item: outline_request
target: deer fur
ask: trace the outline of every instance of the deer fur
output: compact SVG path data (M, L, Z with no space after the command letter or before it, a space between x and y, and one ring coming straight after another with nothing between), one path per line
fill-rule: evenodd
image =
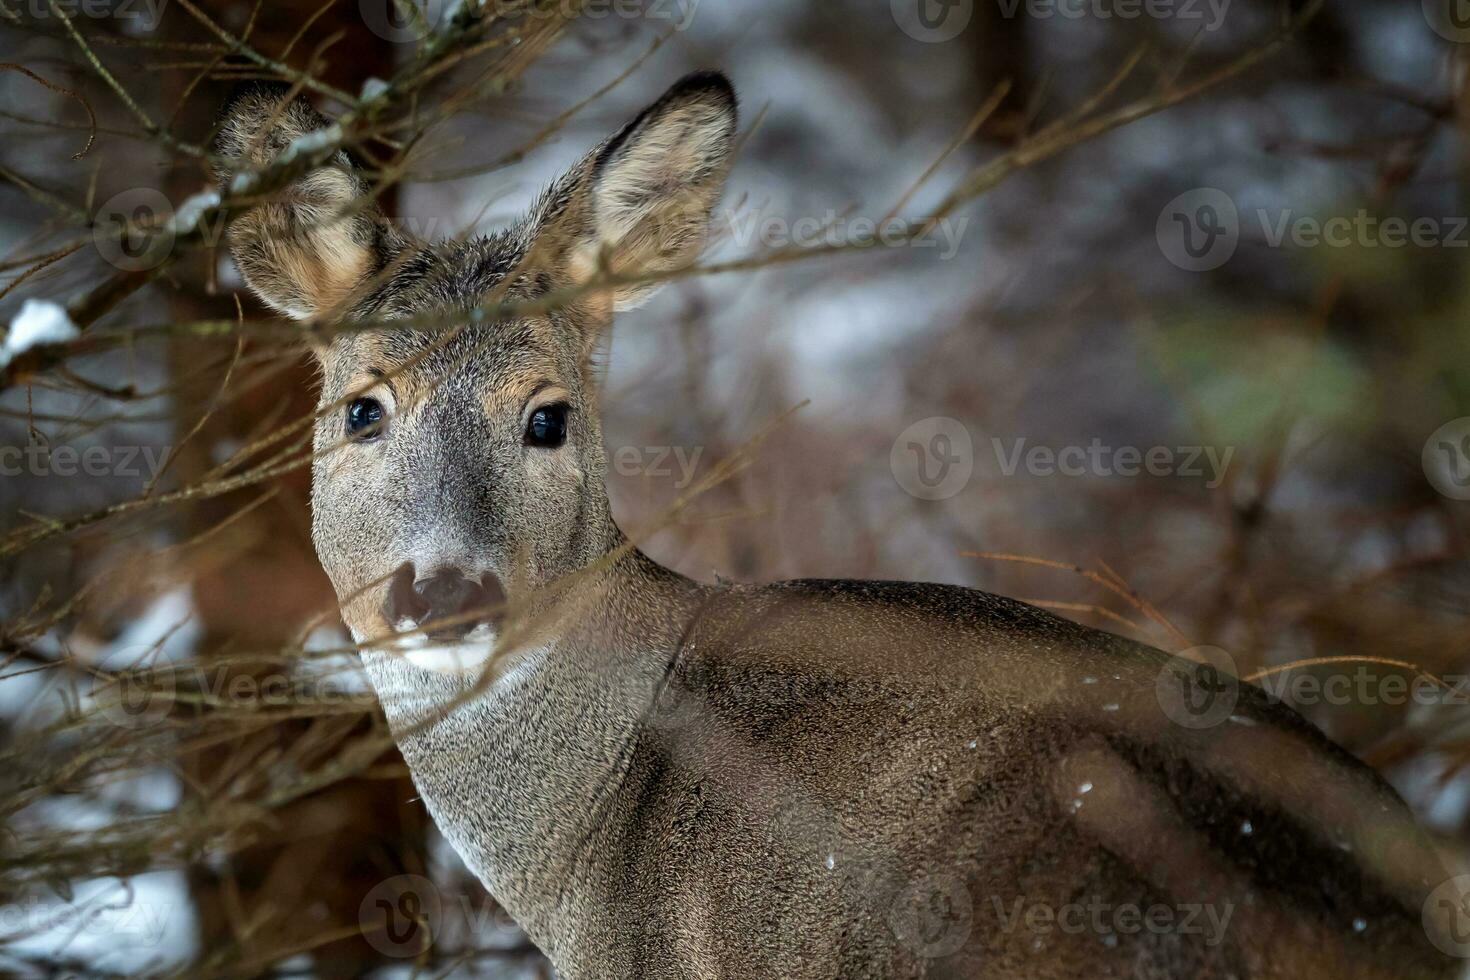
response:
M235 220L228 239L249 286L271 308L316 322L378 320L380 327L339 333L316 350L323 378L313 474L313 537L392 728L433 819L467 864L567 978L1324 978L1451 977L1456 962L1431 945L1420 917L1427 895L1450 874L1384 782L1288 709L1245 684L1229 719L1198 731L1164 718L1155 686L1163 670L1197 671L1163 653L1002 597L951 586L885 582L697 583L658 565L625 541L607 503L595 357L616 311L633 308L656 288L646 279L695 261L729 171L736 129L736 95L721 74L687 77L553 185L517 226L483 239L428 243L389 228L345 153ZM502 583L507 604L478 646L498 655L470 669L402 636L381 612L386 579L405 562ZM260 166L327 122L306 102L257 86L226 108L217 144L222 176ZM386 429L370 444L345 438L342 404L369 391L386 407ZM569 406L567 443L551 450L523 444L527 414L554 401ZM554 295L576 298L494 321L473 311L478 303L531 302ZM1174 925L1159 931L1125 910L1171 909Z

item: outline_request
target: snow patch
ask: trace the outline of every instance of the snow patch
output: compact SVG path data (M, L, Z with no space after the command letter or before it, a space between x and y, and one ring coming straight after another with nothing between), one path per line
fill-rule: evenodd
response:
M208 211L218 207L221 202L220 195L213 190L194 194L183 202L175 212L170 223L170 228L176 235L192 232L198 224L202 216Z
M8 331L0 347L0 367L7 365L16 357L38 345L68 342L80 336L80 331L62 306L50 300L26 299L19 312L12 320Z
M292 141L279 156L277 163L284 164L294 160L299 156L316 154L327 148L334 147L342 142L344 134L339 124L334 123L328 127L303 134Z
M387 92L389 88L389 83L382 79L375 77L370 77L363 82L359 98L364 102L372 102Z

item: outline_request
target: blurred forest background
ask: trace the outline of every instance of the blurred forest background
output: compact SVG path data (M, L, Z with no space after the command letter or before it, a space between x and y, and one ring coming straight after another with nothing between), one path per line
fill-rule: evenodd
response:
M983 0L525 0L426 6L421 22L383 0L0 0L0 323L14 323L27 301L66 304L81 336L24 350L12 326L0 402L0 974L23 976L546 976L547 969L433 831L361 677L309 539L308 479L298 447L263 437L314 410L314 369L295 339L245 292L210 220L209 127L230 86L256 77L295 81L333 115L374 103L407 126L352 147L379 167L387 213L425 237L479 234L514 219L542 187L687 70L724 69L742 95L744 141L706 264L741 262L737 270L682 279L617 326L603 399L615 514L630 533L654 526L697 479L795 406L743 468L645 540L651 555L696 578L870 577L954 582L1024 598L1177 652L1208 644L1280 691L1343 745L1381 770L1449 847L1470 842L1470 655L1470 422L1470 183L1470 31L1457 28L1448 2L1222 0L1154 5ZM429 942L369 929L406 874L431 881L437 904ZM966 199L917 240L843 249L894 212L927 216L977 176ZM118 672L145 662L168 695L132 711L107 693ZM1035 448L1078 460L1064 473ZM1390 217L1421 233L1396 243Z

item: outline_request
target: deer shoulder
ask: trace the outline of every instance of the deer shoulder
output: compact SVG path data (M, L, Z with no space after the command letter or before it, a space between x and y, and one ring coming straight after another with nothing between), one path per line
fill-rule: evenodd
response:
M706 601L685 632L642 728L621 816L635 873L664 883L661 915L674 934L692 909L721 946L762 946L771 964L807 961L821 950L836 951L837 976L1397 977L1449 975L1450 961L1427 942L1420 914L1444 869L1393 790L1295 713L1246 683L1018 602L958 587L896 582L800 581L723 590ZM1219 699L1192 717L1187 697Z

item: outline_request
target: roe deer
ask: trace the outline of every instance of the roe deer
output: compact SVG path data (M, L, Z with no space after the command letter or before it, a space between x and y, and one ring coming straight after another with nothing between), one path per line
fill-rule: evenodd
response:
M250 287L275 310L315 321L370 321L318 343L323 408L315 429L313 528L316 547L421 795L446 839L566 978L869 977L1428 978L1454 975L1457 959L1430 926L1460 912L1435 889L1451 876L1402 803L1379 778L1290 710L1197 665L1006 598L948 585L807 580L763 586L695 583L630 547L609 512L594 360L616 311L632 308L701 252L730 167L737 121L734 89L719 73L686 77L553 185L516 227L477 241L420 242L389 227L345 152L233 222L228 241ZM231 101L216 141L222 175L259 167L326 122L307 102L258 86ZM1165 710L1173 684L1186 694L1230 692L1225 714L1204 725Z

